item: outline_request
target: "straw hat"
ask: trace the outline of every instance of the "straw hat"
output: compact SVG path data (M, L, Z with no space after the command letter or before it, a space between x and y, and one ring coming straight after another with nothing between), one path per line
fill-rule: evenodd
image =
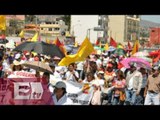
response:
M51 57L46 55L44 57L47 59L51 59Z
M17 65L15 66L21 65L21 63L19 61L15 60L13 61L13 65Z
M62 59L56 56L52 59L55 60L59 60Z

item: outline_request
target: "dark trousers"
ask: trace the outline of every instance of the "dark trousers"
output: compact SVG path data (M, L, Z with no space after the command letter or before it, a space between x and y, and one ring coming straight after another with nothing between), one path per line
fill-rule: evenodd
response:
M145 97L144 99L144 94L145 88L141 88L140 93L141 98L142 96L143 102L144 104Z

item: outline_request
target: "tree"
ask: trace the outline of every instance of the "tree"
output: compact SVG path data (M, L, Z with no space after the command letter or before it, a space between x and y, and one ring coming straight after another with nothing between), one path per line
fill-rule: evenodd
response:
M64 17L62 17L63 20L68 27L69 32L70 30L71 18L71 16L69 15L64 15Z
M25 15L25 23L36 23L36 15Z
M18 29L18 24L17 20L11 19L9 23L10 25L9 24L10 30L10 32L8 33L12 34L16 34L16 30Z

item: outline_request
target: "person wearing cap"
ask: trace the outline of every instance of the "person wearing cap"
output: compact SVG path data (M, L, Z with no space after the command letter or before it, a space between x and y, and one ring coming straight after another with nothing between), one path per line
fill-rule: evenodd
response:
M149 76L147 82L147 83L144 94L145 98L144 106L145 105L160 105L160 67L158 66L156 66L152 69L154 69L154 73L150 75Z
M69 98L67 97L66 84L62 81L58 81L54 87L55 87L53 94L53 98L52 96L54 104L55 105L73 105L73 101Z
M143 78L142 73L137 70L137 64L133 62L132 62L129 64L130 68L130 69L127 74L126 79L126 87L125 91L126 97L125 104L129 105L127 104L133 105L137 105L136 101L138 96L140 95L140 90L141 92Z

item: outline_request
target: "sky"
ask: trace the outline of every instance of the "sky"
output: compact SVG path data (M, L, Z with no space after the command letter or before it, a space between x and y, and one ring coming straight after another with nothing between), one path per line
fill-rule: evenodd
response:
M141 19L144 20L152 21L153 22L160 23L160 15L141 15Z

